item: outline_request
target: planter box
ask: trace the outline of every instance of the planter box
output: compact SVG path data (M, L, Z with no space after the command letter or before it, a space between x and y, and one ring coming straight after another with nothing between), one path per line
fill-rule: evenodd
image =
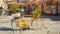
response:
M13 14L10 16L15 17L21 17L21 14L19 13L15 13L17 14Z

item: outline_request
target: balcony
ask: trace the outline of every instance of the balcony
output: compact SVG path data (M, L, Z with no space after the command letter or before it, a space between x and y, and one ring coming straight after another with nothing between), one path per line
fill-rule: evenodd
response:
M14 1L9 2L8 0L8 4L17 4L26 5L28 1L23 0L25 1L19 0L20 1L14 0L16 1Z
M13 0L8 0L6 1L11 2Z

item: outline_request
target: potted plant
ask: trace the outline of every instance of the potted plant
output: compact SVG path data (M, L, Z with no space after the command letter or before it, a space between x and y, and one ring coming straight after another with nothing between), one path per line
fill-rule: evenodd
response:
M40 10L36 9L35 9L33 14L35 18L41 17L40 16Z
M20 17L20 10L19 5L15 4L17 5L13 5L11 8L12 16L16 17Z

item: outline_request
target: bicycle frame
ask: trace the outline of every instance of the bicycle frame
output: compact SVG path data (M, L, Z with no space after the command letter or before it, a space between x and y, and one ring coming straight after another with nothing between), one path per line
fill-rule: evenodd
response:
M32 23L34 20L39 18L40 14L39 13L37 17L34 17L29 20L29 25L27 22L25 18L24 17L24 16L20 18L24 23L20 22L18 22L18 27L23 29L26 28L32 27Z

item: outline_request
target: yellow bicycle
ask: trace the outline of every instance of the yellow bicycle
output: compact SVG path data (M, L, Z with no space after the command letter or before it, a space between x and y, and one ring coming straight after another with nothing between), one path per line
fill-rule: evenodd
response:
M31 27L35 29L39 28L38 27L42 28L40 27L41 25L40 26L41 22L40 24L36 19L38 19L40 16L40 14L34 14L33 16L29 21L28 23L27 20L23 17L19 18L24 22L18 22L18 24L17 24L19 28L23 29L27 28L31 28Z
M24 15L21 17L17 19L20 19L22 21L18 21L16 28L19 27L21 29L31 28L36 29L40 29L41 27L41 22L39 18L41 15L39 12L35 12L34 11L33 16L29 21L28 23L27 21L24 16ZM38 19L39 19L39 20L38 21Z

